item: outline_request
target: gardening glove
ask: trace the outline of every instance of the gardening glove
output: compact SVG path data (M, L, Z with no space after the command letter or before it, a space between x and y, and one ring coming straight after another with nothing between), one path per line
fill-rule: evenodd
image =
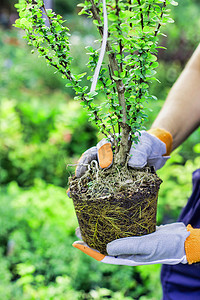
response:
M141 131L141 135L138 135L139 141L138 143L131 147L130 152L130 158L128 164L131 167L141 168L148 164L149 166L153 166L156 170L160 169L170 157L169 155L171 151L172 147L172 137L170 133L162 129L152 129L148 131Z
M156 129L158 128L147 131L141 131L139 136L138 134L139 142L136 144L132 145L130 152L130 158L128 164L131 167L141 168L148 164L149 166L153 166L156 170L162 167L165 163L168 158L171 151L172 145L172 138L171 134L163 129ZM86 172L88 164L93 160L98 159L101 168L107 168L111 166L113 162L112 144L105 139L102 139L97 145L97 147L93 147L84 152L78 162L78 165L76 169L76 176L80 177Z
M186 226L182 223L174 223L157 227L156 232L139 237L131 237L118 239L111 242L107 245L107 251L109 255L104 255L95 250L90 248L82 241L77 241L73 243L74 247L82 251L93 258L104 263L120 265L126 265L133 266L155 264L167 264L174 265L180 263L186 264L187 263L191 264L193 263L200 262L200 229L193 229L191 225Z
M88 167L92 160L98 160L100 168L107 168L111 166L113 162L113 155L112 148L112 144L109 142L104 138L98 143L96 147L93 147L84 152L80 158L75 172L76 177L80 177L87 171Z
M105 138L99 142L96 147L93 147L84 152L78 161L78 164L75 171L75 176L79 178L80 177L85 173L88 169L89 164L94 160L98 161L101 168L107 168L111 166L113 162L113 157L112 146L110 142L108 142ZM68 197L70 197L70 189L68 189L67 192Z

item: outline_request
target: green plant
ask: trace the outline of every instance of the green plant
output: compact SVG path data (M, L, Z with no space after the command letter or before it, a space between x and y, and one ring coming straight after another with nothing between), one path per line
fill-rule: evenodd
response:
M66 165L74 163L84 150L96 144L96 128L89 123L86 112L79 110L79 106L77 102L61 103L52 103L37 98L34 96L29 103L26 99L22 99L18 104L16 100L10 100L4 97L1 102L1 129L0 140L1 176L0 180L1 184L6 184L13 180L17 181L20 186L31 186L34 182L34 178L40 178L49 183L53 183L65 187L71 170L69 168L66 174ZM81 136L77 137L77 131Z
M97 263L86 256L73 250L71 243L75 240L74 231L76 224L73 209L70 200L66 198L65 191L46 183L51 183L66 186L66 172L65 163L68 159L68 152L78 157L82 151L88 148L85 139L81 142L82 150L79 146L80 142L76 143L77 133L85 125L80 121L87 118L86 111L79 112L80 104L70 100L68 95L69 89L64 88L63 81L59 74L54 74L51 67L46 66L45 60L36 58L37 54L31 54L30 50L22 39L21 31L13 29L0 31L0 41L1 51L0 62L1 70L0 93L6 97L1 99L1 180L6 175L6 179L1 183L0 214L0 300L28 300L33 299L48 300L52 298L62 300L68 299L81 300L110 298L116 300L126 299L157 300L161 299L160 272L160 266L145 266L132 268L124 266L114 266ZM179 6L174 9L173 16L175 23L170 26L166 26L168 38L163 37L160 43L164 45L166 41L168 51L159 50L159 59L160 63L157 69L157 76L161 82L153 81L153 90L149 91L160 99L147 105L153 110L149 115L148 125L152 123L166 96L173 82L181 71L180 60L182 55L188 58L188 37L191 41L189 51L193 51L198 42L197 36L199 27L197 15L200 8L196 0L179 1ZM159 192L158 219L158 224L175 221L191 192L191 173L200 163L199 158L192 158L199 156L199 146L193 146L199 142L200 128L172 155L166 166L159 171L159 175L164 181ZM45 109L44 118L49 116L50 109L61 107L56 118L56 130L49 131L49 139L56 143L41 143L39 136L35 145L34 152L28 150L34 146L23 141L33 122L26 123L26 130L20 121L23 117L24 110L17 109L30 102L30 109L34 115L41 104L41 110ZM82 58L83 52L79 44L87 41L87 36L94 40L90 35L91 24L85 28L85 19L70 16L70 28L80 32L78 49L76 53L72 48L72 56L76 58L76 72L82 73L85 67L85 62ZM15 276L18 263L27 265L27 256L29 265L36 266L30 282L27 277L28 273ZM7 242L11 237L15 242L17 251L10 256L6 255ZM67 128L74 137L73 148L70 143L62 143L63 134ZM41 214L45 220L43 224L46 228L46 232L42 234L43 228L39 227L34 231L30 225L40 219ZM63 269L64 261L59 259L60 254L68 253L67 268ZM54 215L56 211L66 211L71 211L70 215ZM57 226L61 219L63 228L58 233ZM39 175L45 182L33 181ZM66 225L74 223L70 231L66 230ZM178 38L187 44L184 48ZM16 184L11 180L16 180L20 186L15 188ZM42 249L44 240L48 240L46 246ZM38 108L35 112L35 104L36 100ZM56 249L63 249L58 254ZM54 275L49 279L49 272ZM23 168L18 171L17 165ZM93 142L89 147L97 144ZM104 98L102 93L99 98ZM175 193L177 201L174 200ZM45 204L41 207L43 200Z
M74 99L81 100L83 106L89 110L91 121L95 122L99 129L108 138L112 138L114 142L114 153L115 157L114 162L118 165L123 165L126 163L128 154L133 140L137 143L138 137L134 134L140 131L143 127L144 122L147 117L143 104L145 102L156 98L149 94L149 84L152 80L156 80L155 75L155 69L158 65L157 61L158 38L161 33L159 28L167 22L174 22L169 16L168 4L177 5L174 0L137 0L127 1L111 0L107 1L108 18L109 22L108 37L106 45L107 59L100 70L98 83L95 92L93 87L88 93L88 86L81 86L81 82L86 73L76 75L72 73L71 66L72 58L70 54L69 35L69 29L63 26L64 21L60 15L56 15L52 10L46 9L42 0L31 1L19 0L18 9L20 17L16 22L15 26L25 30L27 39L29 44L37 49L40 56L44 57L49 65L53 66L65 78L69 80L68 86L72 87L77 95ZM103 29L103 24L106 20L105 13L106 9L101 2L90 0L78 5L82 8L80 15L86 14L90 18L92 18L101 36L106 35L106 25ZM89 61L88 66L92 71L96 70L99 52L91 47L88 47L89 55ZM100 105L94 103L94 97L102 91L105 95L106 100ZM49 26L45 25L44 14L49 22Z
M30 299L59 300L68 298L77 300L96 299L103 299L107 296L117 300L124 299L137 298L149 292L149 288L143 285L143 281L150 275L147 269L144 277L141 277L135 268L128 268L125 266L116 266L101 264L80 253L75 251L71 245L75 238L74 229L77 225L77 221L74 217L74 210L71 200L64 200L65 190L61 188L48 184L41 180L35 180L34 185L30 188L24 189L18 186L16 182L12 182L1 190L1 195L0 208L1 214L0 223L1 227L0 236L0 243L1 247L0 256L0 297L2 300L19 299L28 300ZM12 241L13 249L9 247Z

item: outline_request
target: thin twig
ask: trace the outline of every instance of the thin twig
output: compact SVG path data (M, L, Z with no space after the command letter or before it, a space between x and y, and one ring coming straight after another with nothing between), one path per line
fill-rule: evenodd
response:
M137 1L140 7L140 11L141 21L141 25L143 31L144 26L143 13L142 14L141 2L142 1L138 0Z
M163 15L164 13L164 9L166 6L166 1L163 2L162 12L161 10L160 20L162 20ZM161 26L161 25L160 21L157 28L155 31L154 36L157 36L158 33Z

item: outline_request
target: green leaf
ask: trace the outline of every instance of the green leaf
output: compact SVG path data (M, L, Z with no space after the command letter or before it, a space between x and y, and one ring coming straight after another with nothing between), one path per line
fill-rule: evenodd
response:
M154 70L147 70L146 72L146 76L149 77L154 76L157 72Z
M118 16L112 13L113 14L109 14L108 17L108 19L111 21L117 21L118 20Z
M177 2L173 0L169 0L171 5L176 6L178 6L178 2Z
M23 19L19 19L19 24L20 26L19 27L28 29L32 27L32 23L25 18L21 18Z
M118 71L115 70L114 73L115 76L119 77L119 75Z
M99 94L95 91L91 91L93 92L89 92L87 95L90 97L93 97Z
M84 73L77 75L77 78L78 80L84 77L87 73L85 71Z
M193 148L195 153L200 153L200 143L196 144Z
M56 14L52 12L52 9L46 9L47 15L48 17L52 17Z
M156 61L157 59L157 57L155 55L151 54L148 55L148 60L152 62Z
M115 80L120 80L121 78L113 75L112 78Z
M68 83L64 86L67 87L72 87L73 86L72 83Z
M77 4L77 7L85 7L85 4L84 3L81 3Z
M100 25L98 21L97 20L93 20L93 24L97 26L99 26Z
M168 18L167 21L169 23L174 23L174 20L172 18Z
M142 75L141 74L141 73L140 69L136 69L135 71L134 69L134 74L138 76Z
M120 73L120 78L124 78L126 75L126 71L124 69L124 71Z
M143 31L145 33L149 33L151 31L149 26L144 26Z

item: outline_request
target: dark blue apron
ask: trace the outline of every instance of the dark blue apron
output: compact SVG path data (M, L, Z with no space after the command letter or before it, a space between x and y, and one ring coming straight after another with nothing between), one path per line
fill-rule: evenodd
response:
M186 264L180 264L172 266L168 265L163 265L161 273L161 279L163 291L163 300L200 300L200 263L190 265ZM187 204L183 210L178 220L182 222L186 225L191 224L195 228L200 228L200 169L197 169L193 174L193 189L191 197L189 199Z

